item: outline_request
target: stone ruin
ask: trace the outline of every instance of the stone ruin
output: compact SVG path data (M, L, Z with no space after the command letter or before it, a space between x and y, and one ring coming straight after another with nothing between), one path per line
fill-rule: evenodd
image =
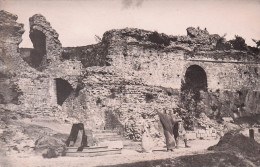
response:
M150 120L156 119L155 109L160 110L164 108L172 110L189 111L186 105L195 102L190 99L186 99L186 103L182 102L184 90L196 90L199 95L199 99L196 104L197 112L203 112L210 117L216 117L233 116L239 110L239 116L248 116L260 113L260 55L247 50L238 50L234 49L224 50L216 49L217 42L221 37L215 34L211 34L206 30L189 27L187 31L187 36L173 36L139 29L129 28L108 31L104 33L102 40L98 44L78 47L63 47L58 39L59 35L51 26L44 16L37 14L30 18L30 37L34 48L19 48L24 30L23 25L16 22L18 16L4 11L0 11L0 34L1 38L0 45L0 105L2 109L15 110L33 115L42 115L55 116L55 113L60 112L64 119L75 118L78 122L84 122L86 129L116 129L130 136L134 133L139 134L140 131L142 116L147 115ZM160 126L154 126L155 132ZM139 140L138 135L133 138Z

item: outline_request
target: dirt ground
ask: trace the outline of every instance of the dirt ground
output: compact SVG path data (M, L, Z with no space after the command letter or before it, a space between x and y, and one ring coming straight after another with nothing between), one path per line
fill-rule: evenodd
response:
M144 161L159 160L167 159L181 156L186 155L191 155L204 153L209 152L207 149L210 146L217 144L218 140L194 140L189 142L190 148L184 148L184 144L181 145L181 148L174 150L174 152L166 152L164 148L159 148L151 153L140 153L135 151L129 150L122 150L122 154L116 155L112 155L93 157L61 157L50 159L45 159L40 156L35 156L21 155L18 157L12 156L6 157L2 157L0 161L0 166L3 167L7 166L13 167L20 166L27 167L35 166L40 167L59 166L66 167L85 166L89 167L94 166L108 166L124 164L131 163L135 163Z
M166 148L161 147L156 149L151 153L140 153L136 151L123 149L122 154L93 157L61 157L50 159L44 159L41 155L43 154L32 155L30 152L22 151L26 148L21 147L19 154L8 154L8 157L3 153L3 149L0 142L0 167L15 167L19 166L24 167L44 167L55 166L70 167L85 166L89 167L94 166L141 166L157 167L166 166L174 166L193 167L198 162L202 162L205 164L214 164L212 166L230 166L237 166L240 162L240 166L256 166L243 157L241 158L228 153L212 151L207 151L208 147L212 146L217 144L219 140L193 140L188 143L192 148L184 148L184 143L180 143L182 144L180 149L174 150L174 152L165 152ZM23 145L27 146L28 144L24 141L34 141L41 136L50 136L59 135L56 140L62 142L61 137L66 139L70 131L71 124L67 123L62 123L56 120L46 120L42 118L32 119L27 118L13 119L13 116L9 114L8 118L4 118L3 125L7 126L9 131L2 133L5 138L8 142L2 144L6 144L17 146ZM249 137L248 128L245 128L241 133ZM260 142L260 133L255 135L256 141ZM186 163L194 161L192 165ZM48 138L45 141L53 141ZM227 165L232 162L234 164ZM200 164L199 167L204 166ZM51 143L55 145L55 142ZM32 144L34 147L34 142Z

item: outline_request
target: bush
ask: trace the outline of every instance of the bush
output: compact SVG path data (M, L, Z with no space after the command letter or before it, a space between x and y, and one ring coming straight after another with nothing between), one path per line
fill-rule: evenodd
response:
M235 39L229 41L234 49L239 50L247 50L247 46L245 42L245 41L246 40L241 37L237 35L235 35Z
M218 41L217 39L216 48L218 50L230 50L231 49L231 45L228 41L227 43L224 37L221 37Z
M155 31L156 32L154 32L148 36L148 40L152 42L160 45L169 46L170 44L170 39L167 35L163 34L159 34L159 33Z
M148 92L145 96L145 99L147 103L153 102L152 101L154 98L153 94L149 93Z

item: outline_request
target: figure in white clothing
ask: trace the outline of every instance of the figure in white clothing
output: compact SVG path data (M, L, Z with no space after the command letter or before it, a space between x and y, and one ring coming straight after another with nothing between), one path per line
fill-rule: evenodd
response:
M149 131L150 127L146 120L144 118L143 123L143 128L142 133L143 131L142 138L142 151L147 153L151 153L154 146L154 143Z

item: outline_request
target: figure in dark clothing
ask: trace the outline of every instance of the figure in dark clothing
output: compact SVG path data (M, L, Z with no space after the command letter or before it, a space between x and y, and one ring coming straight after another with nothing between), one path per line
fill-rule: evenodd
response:
M84 125L81 123L77 123L79 124L73 124L70 134L70 135L66 142L66 146L69 147L69 146L72 147L78 147L78 150L76 151L82 151L85 146L86 148L87 144L87 136L85 134Z
M173 135L173 129L174 121L171 116L166 113L166 111L163 113L157 111L158 115L160 119L160 121L163 127L165 137L166 141L167 151L173 151L174 147L175 147L175 143Z

